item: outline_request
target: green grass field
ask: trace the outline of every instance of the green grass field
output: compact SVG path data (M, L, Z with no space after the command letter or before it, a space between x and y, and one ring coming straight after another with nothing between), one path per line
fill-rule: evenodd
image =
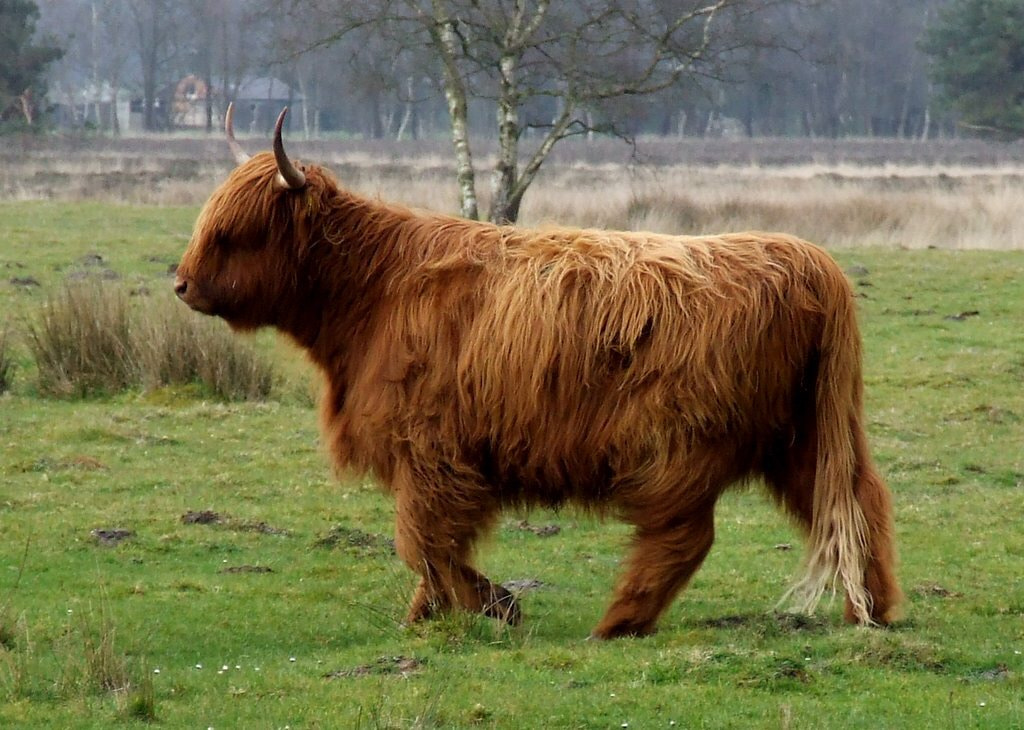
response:
M802 539L756 488L726 494L717 512L718 541L705 565L650 638L602 643L584 641L606 606L629 532L572 512L508 514L479 557L486 574L501 582L523 581L524 626L509 631L481 617L457 614L408 629L400 626L414 582L391 546L392 504L371 482L333 480L319 447L308 373L300 355L268 334L254 339L278 360L284 384L270 402L219 403L186 386L73 401L40 397L24 336L25 321L68 276L84 270L170 299L168 269L184 248L197 210L86 203L0 203L0 322L13 328L14 387L0 398L0 727L105 728L153 722L166 728L562 728L752 727L789 728L1024 728L1024 252L852 250L835 252L862 296L868 419L873 451L894 495L907 618L888 631L842 625L840 598L811 619L774 614L771 609L801 565ZM95 530L130 530L121 542Z

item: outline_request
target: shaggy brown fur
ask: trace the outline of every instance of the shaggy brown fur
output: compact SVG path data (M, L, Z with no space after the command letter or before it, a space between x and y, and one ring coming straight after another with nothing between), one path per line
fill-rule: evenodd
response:
M305 348L326 378L320 423L336 465L374 474L396 500L398 553L422 578L407 617L413 621L454 605L516 623L520 611L510 594L471 567L473 545L507 506L574 503L614 514L636 526L632 554L595 637L649 634L667 605L698 569L713 542L713 511L718 496L730 485L760 476L780 503L810 533L806 575L791 592L797 606L809 612L837 578L847 593L847 619L864 624L891 622L899 603L888 489L872 465L863 430L860 344L851 290L841 270L822 249L787 235L756 233L687 237L558 228L527 230L417 212L348 193L322 167L306 166L304 188L283 189L273 157L263 152L235 170L206 204L179 269L178 294L194 309L223 317L237 329L276 326Z

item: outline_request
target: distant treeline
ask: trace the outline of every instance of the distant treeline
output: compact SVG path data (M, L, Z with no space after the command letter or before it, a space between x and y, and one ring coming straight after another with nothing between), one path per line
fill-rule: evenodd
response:
M598 3L593 0L565 0L561 3L451 0L445 2L354 0L344 3L279 0L147 0L67 0L40 4L39 32L61 46L65 55L50 68L50 103L63 109L62 124L122 130L134 126L148 130L217 127L226 100L245 97L241 129L265 130L273 118L258 111L259 102L296 107L291 124L311 134L341 132L366 138L413 138L446 134L451 122L443 62L430 48L431 35L449 31L461 55L454 59L467 86L470 133L489 136L496 127L494 102L500 95L500 45L492 41L513 26L519 12L546 11L530 41L540 38L535 51L518 58L516 84L527 77L531 86L518 101L522 137L540 136L558 115L566 93L555 88L597 74L633 73L649 60L642 51L651 40L640 23L715 6L710 0L638 0ZM957 134L957 117L940 100L922 43L952 0L724 0L710 28L711 45L700 47L700 21L670 38L654 69L671 83L639 93L593 94L580 104L581 131L694 136L875 136L917 139ZM607 24L608 34L602 38L598 9L615 8L622 25ZM574 67L562 59L563 79L543 64L572 48ZM409 30L420 16L440 6L448 15L428 18L421 36Z

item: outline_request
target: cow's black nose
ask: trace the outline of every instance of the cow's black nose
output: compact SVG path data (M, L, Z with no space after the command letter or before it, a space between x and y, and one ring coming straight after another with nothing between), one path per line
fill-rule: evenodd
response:
M176 294L179 298L184 296L187 290L188 286L187 282L180 278L175 281L174 286L174 290Z

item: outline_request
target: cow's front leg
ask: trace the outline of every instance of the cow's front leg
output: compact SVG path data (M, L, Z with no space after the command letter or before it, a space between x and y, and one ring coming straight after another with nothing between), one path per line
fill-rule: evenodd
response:
M520 612L514 597L503 587L493 583L469 565L473 544L481 532L492 524L498 509L488 500L469 500L454 498L447 503L438 497L443 486L430 485L426 491L416 491L422 484L409 481L396 486L396 548L407 565L421 576L407 616L407 622L416 622L448 610L454 605L514 624L520 622Z

